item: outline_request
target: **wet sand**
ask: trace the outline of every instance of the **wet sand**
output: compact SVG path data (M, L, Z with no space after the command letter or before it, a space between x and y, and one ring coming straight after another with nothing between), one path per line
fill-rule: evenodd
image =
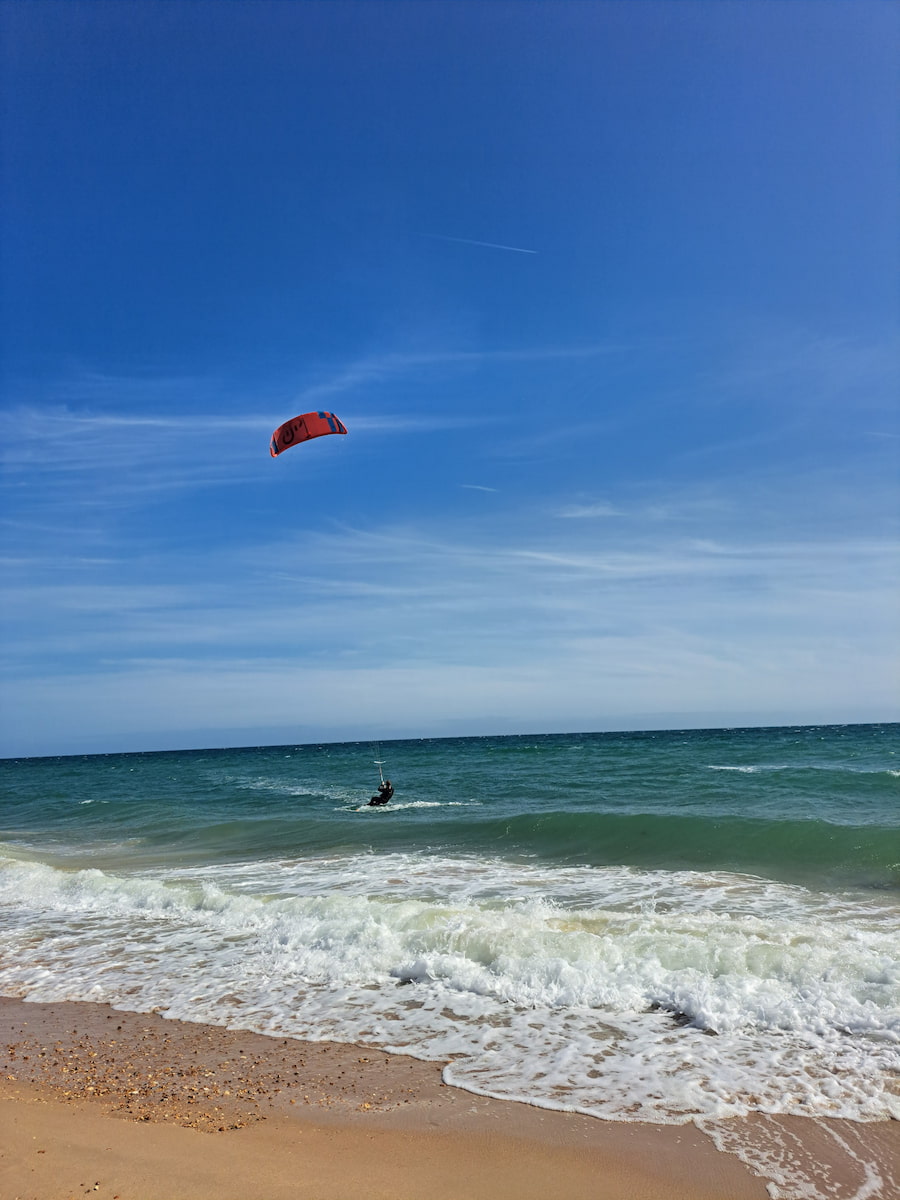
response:
M117 1011L103 1005L72 1003L44 1005L0 998L0 1195L11 1200L53 1200L90 1195L116 1200L287 1200L380 1200L538 1200L767 1200L771 1192L732 1154L720 1153L696 1127L621 1124L475 1096L442 1084L441 1066L358 1046L303 1042ZM840 1187L833 1195L854 1196L860 1183L831 1164L829 1170ZM873 1128L892 1139L898 1123Z

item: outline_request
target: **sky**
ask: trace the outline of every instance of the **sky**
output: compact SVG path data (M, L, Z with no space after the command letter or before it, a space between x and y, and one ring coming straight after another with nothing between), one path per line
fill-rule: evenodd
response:
M900 420L900 6L878 0L451 0L63 0L1 0L2 184L0 559L3 565L0 755L15 756L432 736L900 720ZM271 431L292 415L332 410L349 430L268 456Z

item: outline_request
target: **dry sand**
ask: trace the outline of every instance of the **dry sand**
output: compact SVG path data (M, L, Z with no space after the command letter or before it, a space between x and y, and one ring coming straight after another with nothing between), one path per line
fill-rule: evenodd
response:
M357 1046L301 1042L123 1012L92 1004L30 1004L0 997L0 1196L5 1200L61 1200L89 1195L114 1200L331 1200L532 1200L768 1200L767 1186L732 1155L718 1152L695 1127L618 1124L475 1096L442 1084L440 1066ZM858 1184L849 1178L845 1194L852 1197Z

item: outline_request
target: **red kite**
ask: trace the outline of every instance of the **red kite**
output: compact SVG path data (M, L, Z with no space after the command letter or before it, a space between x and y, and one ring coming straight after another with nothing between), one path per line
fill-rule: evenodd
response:
M273 434L270 444L270 456L275 457L297 443L328 434L347 434L347 429L333 413L325 412L310 412L296 417L279 426Z

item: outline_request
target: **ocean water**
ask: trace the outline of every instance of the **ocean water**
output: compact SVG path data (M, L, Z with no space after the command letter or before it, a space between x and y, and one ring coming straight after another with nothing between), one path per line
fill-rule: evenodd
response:
M461 738L13 760L0 762L0 993L36 1001L95 1000L126 1009L304 1038L355 1041L447 1062L446 1081L470 1091L621 1120L714 1123L747 1113L881 1121L900 1118L900 725ZM377 757L397 790L387 809L364 806L378 781ZM772 1196L824 1194L781 1179Z

